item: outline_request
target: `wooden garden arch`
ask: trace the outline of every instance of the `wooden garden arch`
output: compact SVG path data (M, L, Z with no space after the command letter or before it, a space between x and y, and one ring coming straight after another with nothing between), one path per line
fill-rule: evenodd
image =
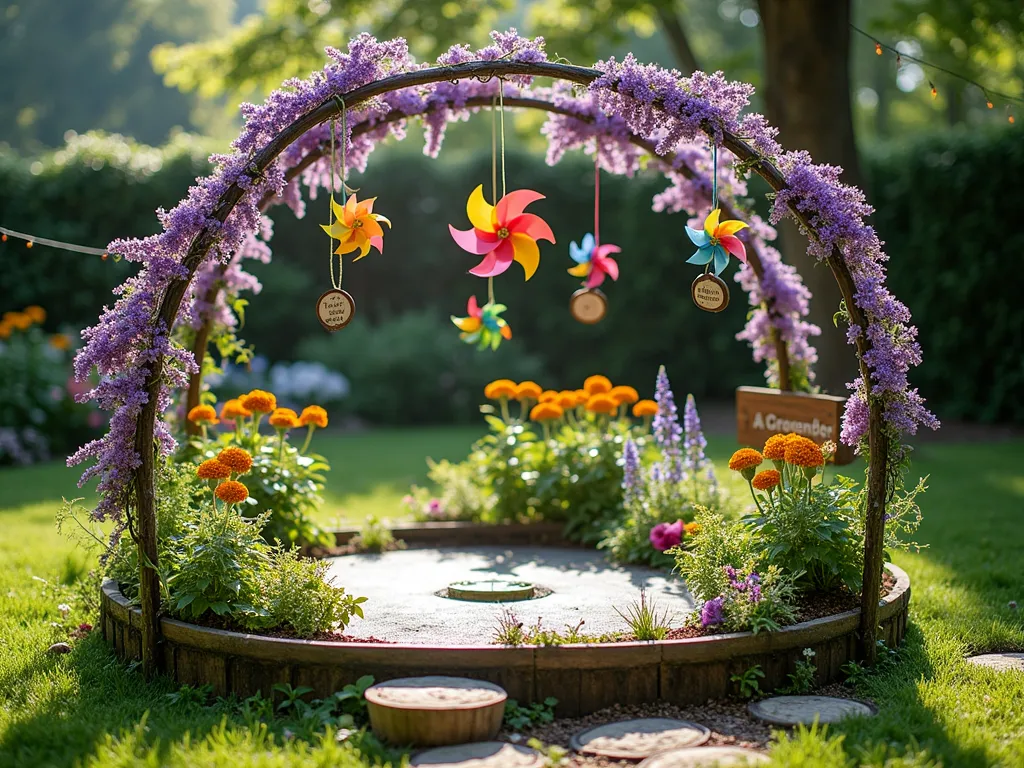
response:
M883 426L884 407L878 398L871 398L871 378L865 355L870 351L867 316L857 302L852 276L840 250L834 249L824 258L837 282L851 321L861 329L856 340L856 351L869 405L867 500L859 657L869 664L876 660L877 621L883 562L884 515L890 439ZM155 434L159 395L163 377L164 356L160 355L146 366L147 399L136 420L135 447L141 461L134 474L136 535L140 551L140 598L142 613L142 655L144 671L151 674L159 668L160 600L156 523L155 472L156 453ZM545 77L588 85L604 74L595 69L557 63L492 60L428 68L389 76L339 95L349 110L388 92L439 82L519 76ZM244 172L250 180L258 179L286 148L310 130L340 115L342 101L332 98L293 121L252 157ZM187 276L171 280L157 308L155 327L172 328L189 284L217 239L216 225L205 225L193 240L182 262ZM723 128L722 146L764 179L777 192L789 189L784 176L774 164L763 158L742 138ZM222 225L245 192L236 181L220 197L208 217ZM507 97L504 101L510 106L542 109L586 120L585 116L540 99ZM785 345L776 335L781 383L788 389L788 366ZM811 238L816 239L815 226L792 202L789 208ZM197 361L204 354L209 327L204 326L197 335ZM290 178L320 157L320 153L311 153L291 171ZM630 141L656 155L653 144L633 135ZM759 279L762 272L759 256L751 249L751 265ZM465 107L489 106L491 97L467 100ZM387 115L383 121L396 121L407 116L398 112ZM714 125L701 125L704 133L714 136ZM371 124L353 126L353 132L366 132ZM197 398L200 384L195 378L190 388ZM723 209L731 219L737 216L723 204Z

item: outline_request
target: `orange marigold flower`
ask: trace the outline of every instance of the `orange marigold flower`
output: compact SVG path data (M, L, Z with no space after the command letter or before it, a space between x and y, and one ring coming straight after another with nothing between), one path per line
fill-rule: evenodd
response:
M294 428L299 426L298 416L293 409L286 408L277 408L272 413L269 419L270 425L277 428L286 429Z
M684 530L685 534L690 536L694 535L700 531L700 525L695 522L691 522L684 525Z
M9 338L13 330L13 325L6 321L0 321L0 339L5 339Z
M801 436L797 436L788 442L785 454L785 462L805 468L815 468L824 465L824 457L820 448L813 440Z
M485 387L484 392L486 398L494 400L494 399L509 398L515 397L517 388L515 382L507 379L498 379L490 383Z
M32 305L27 307L23 310L23 314L30 318L32 322L39 324L45 322L47 315L46 311L40 306L36 305Z
M564 409L570 409L576 406L577 402L577 396L575 391L566 390L559 392L557 400L557 404Z
M779 485L781 481L781 475L779 471L774 469L769 469L757 473L751 481L754 488L763 491L767 491Z
M326 428L328 424L328 416L325 408L315 405L305 407L299 417L299 424L302 426L313 425L319 428Z
M636 389L630 386L620 385L612 388L608 393L619 405L626 404L632 404L637 403L639 399L639 395Z
M544 390L538 397L539 403L557 402L561 393L553 390Z
M741 471L753 468L761 464L764 458L760 452L754 449L748 448L741 448L735 452L730 459L729 464L729 469L737 471Z
M217 497L228 504L235 504L244 501L248 498L249 494L247 487L241 482L231 480L227 480L217 486L215 492Z
M606 376L600 375L589 376L585 381L583 389L591 396L610 392L612 388L612 383Z
M189 412L187 417L189 421L198 424L208 423L209 424L218 424L219 422L215 409L212 406L203 404L193 407Z
M586 404L587 410L594 413L607 414L611 414L615 413L618 407L618 403L608 394L601 393L590 396Z
M538 384L532 381L523 381L517 385L515 395L516 400L532 399L535 400L539 398L543 390Z
M209 459L204 461L197 467L196 472L197 477L204 480L217 479L226 479L231 476L232 472L230 467L216 459Z
M633 407L632 412L633 416L638 417L643 417L656 415L658 411L658 404L653 400L646 399L638 401Z
M254 413L272 413L277 407L276 396L269 392L257 389L255 389L240 398L242 407Z
M590 396L584 389L575 389L576 399L576 405L585 405Z
M253 462L252 456L246 451L240 447L232 446L221 451L218 455L216 460L228 467L236 474L243 474L251 469Z
M784 460L786 447L791 436L783 434L777 434L769 437L764 446L763 454L765 458L772 460Z
M239 418L248 417L252 416L252 412L243 406L241 399L234 398L225 402L220 411L220 418L226 420L233 420Z
M49 338L49 345L53 348L61 351L65 351L71 347L71 338L65 334L55 334Z
M32 318L22 312L6 312L3 317L3 322L19 330L27 330L33 323Z
M530 418L536 421L544 421L560 419L563 415L563 408L554 402L542 402L532 408L530 412Z

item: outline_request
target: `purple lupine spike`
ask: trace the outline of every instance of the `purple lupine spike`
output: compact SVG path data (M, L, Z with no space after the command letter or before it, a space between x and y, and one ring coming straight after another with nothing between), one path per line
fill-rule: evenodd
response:
M682 481L683 469L680 446L683 432L678 419L678 414L670 384L664 365L661 365L657 376L655 398L658 405L658 411L653 420L653 429L655 441L661 452L665 478L668 483L675 485Z
M623 491L623 501L628 506L640 499L643 494L643 483L639 452L635 443L632 439L627 439L623 450L624 466L622 487Z

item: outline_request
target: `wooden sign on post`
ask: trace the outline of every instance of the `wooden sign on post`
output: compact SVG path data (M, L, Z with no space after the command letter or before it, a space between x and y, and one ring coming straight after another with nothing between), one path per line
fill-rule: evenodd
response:
M839 439L842 416L846 398L833 396L779 391L775 389L755 387L738 387L736 395L737 429L738 440L741 445L760 448L771 435L791 432L810 438L820 445L830 439L839 446L833 462L838 465L849 464L855 460L853 448L842 444Z

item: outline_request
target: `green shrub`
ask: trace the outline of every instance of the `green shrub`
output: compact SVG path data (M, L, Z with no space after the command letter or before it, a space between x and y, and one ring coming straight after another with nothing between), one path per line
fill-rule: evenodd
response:
M363 618L362 604L368 598L346 594L344 588L334 586L328 582L329 562L300 557L297 549L286 550L276 549L271 556L268 570L261 582L263 608L267 617L251 622L255 626L263 625L278 628L291 628L299 637L307 637L330 628L347 626L353 615Z

